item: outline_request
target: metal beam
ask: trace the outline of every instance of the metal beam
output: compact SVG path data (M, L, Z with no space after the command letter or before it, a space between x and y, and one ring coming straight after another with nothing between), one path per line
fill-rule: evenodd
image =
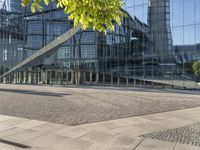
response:
M28 58L18 64L14 67L12 68L7 72L1 76L0 75L0 80L4 77L18 69L31 62L35 60L41 56L53 50L55 50L55 48L59 46L68 40L74 35L81 29L81 25L79 25L77 26L72 28L54 40L39 50L37 51L32 55Z

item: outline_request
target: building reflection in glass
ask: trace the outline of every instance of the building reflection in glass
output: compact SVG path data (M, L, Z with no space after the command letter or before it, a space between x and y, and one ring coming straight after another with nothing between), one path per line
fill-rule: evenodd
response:
M115 32L108 31L107 35L89 29L86 31L80 31L71 39L56 49L53 53L49 53L32 63L27 65L6 77L2 82L49 84L94 84L131 86L148 87L186 88L190 89L199 88L197 83L200 77L195 76L192 69L192 62L200 60L200 15L200 0L126 0L126 5L124 9L129 15L123 19L122 27L115 25ZM52 4L44 9L42 13L31 14L28 8L25 9L20 7L20 0L6 0L0 6L0 74L4 73L23 60L29 57L35 52L68 30L73 27L73 23L67 19L66 15Z

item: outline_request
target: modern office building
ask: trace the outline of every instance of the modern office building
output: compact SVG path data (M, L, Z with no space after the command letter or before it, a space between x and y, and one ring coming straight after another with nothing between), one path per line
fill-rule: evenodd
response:
M161 88L165 87L176 88L188 88L193 89L199 87L195 77L191 70L189 72L184 66L186 61L180 61L179 57L184 57L183 52L187 50L187 54L198 55L192 61L199 60L200 56L197 43L200 42L197 32L200 32L200 21L195 14L199 13L200 3L196 0L190 1L196 9L192 17L195 17L195 22L190 23L196 27L193 30L195 38L191 35L189 36L195 40L191 41L186 34L185 29L189 25L184 22L180 25L176 24L181 22L177 19L178 14L173 11L178 11L180 16L185 11L185 0L181 0L178 2L174 0L127 0L124 10L128 13L127 17L123 19L122 26L115 25L115 32L108 31L107 35L89 29L85 31L78 31L78 33L67 41L44 55L10 73L3 78L0 82L9 83L40 84L61 84L63 85L74 84L104 85L121 86L157 87ZM69 21L66 14L61 10L56 8L54 4L44 7L43 12L32 14L28 8L22 8L20 5L20 0L5 0L0 6L0 75L2 75L24 60L33 56L36 52L73 27L73 22ZM183 29L183 34L178 35L180 29ZM194 46L187 46L188 40ZM186 17L184 13L182 20L184 21ZM187 39L181 42L180 38Z
M160 63L170 63L172 62L172 58L170 58L170 55L172 51L172 38L170 24L170 0L149 0L148 13L148 19L149 33L150 39L151 39L153 44L152 47L156 54Z

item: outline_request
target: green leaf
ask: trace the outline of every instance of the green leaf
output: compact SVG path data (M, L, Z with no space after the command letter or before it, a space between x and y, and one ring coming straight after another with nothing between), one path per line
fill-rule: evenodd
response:
M74 26L76 26L81 23L83 29L85 30L91 27L95 30L106 33L108 29L112 31L116 28L114 28L114 24L116 23L121 26L121 21L124 16L125 18L125 14L122 10L123 5L124 7L124 0L52 0L52 2L56 3L57 7L58 8L62 8L67 15L68 13L68 19L73 20L74 22ZM49 6L50 0L22 0L22 5L24 6L31 5L31 11L33 12L42 10L41 3L42 2Z

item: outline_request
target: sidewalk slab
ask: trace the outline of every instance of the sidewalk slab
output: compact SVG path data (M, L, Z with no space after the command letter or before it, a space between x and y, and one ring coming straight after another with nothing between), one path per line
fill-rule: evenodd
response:
M27 141L31 141L30 140L40 136L44 134L45 133L37 131L29 130L24 130L24 131L14 134L8 136L3 138L4 139L8 141L10 141L18 143L23 143Z
M194 146L183 144L176 144L175 148L173 149L176 150L199 150L200 148L200 147Z
M151 133L162 130L163 131L170 129L178 128L183 127L187 125L195 123L200 122L200 108L190 108L192 109L187 109L168 112L139 116L115 120L106 121L80 125L74 126L69 126L41 121L6 116L0 115L0 137L1 139L26 145L31 147L30 150L66 150L67 147L70 150L134 150L193 150L200 149L199 147L168 142L141 137L141 135ZM4 144L0 142L0 145L3 145L4 147L8 147L12 150L13 146ZM22 150L18 146L17 149Z
M41 147L49 147L53 146L57 144L66 138L64 138L64 137L56 135L48 134L47 135L43 135L30 140L31 141L24 142L25 145L28 145L32 147L40 146Z
M155 140L150 139L146 139L136 148L134 149L137 150L173 150L174 146L175 148L175 143L166 142Z
M0 150L25 150L23 148L19 148L14 146L11 146L7 144L0 143Z
M0 132L0 138L3 138L11 135L16 134L20 132L27 130L26 129L14 127L15 128L8 129L4 131Z

